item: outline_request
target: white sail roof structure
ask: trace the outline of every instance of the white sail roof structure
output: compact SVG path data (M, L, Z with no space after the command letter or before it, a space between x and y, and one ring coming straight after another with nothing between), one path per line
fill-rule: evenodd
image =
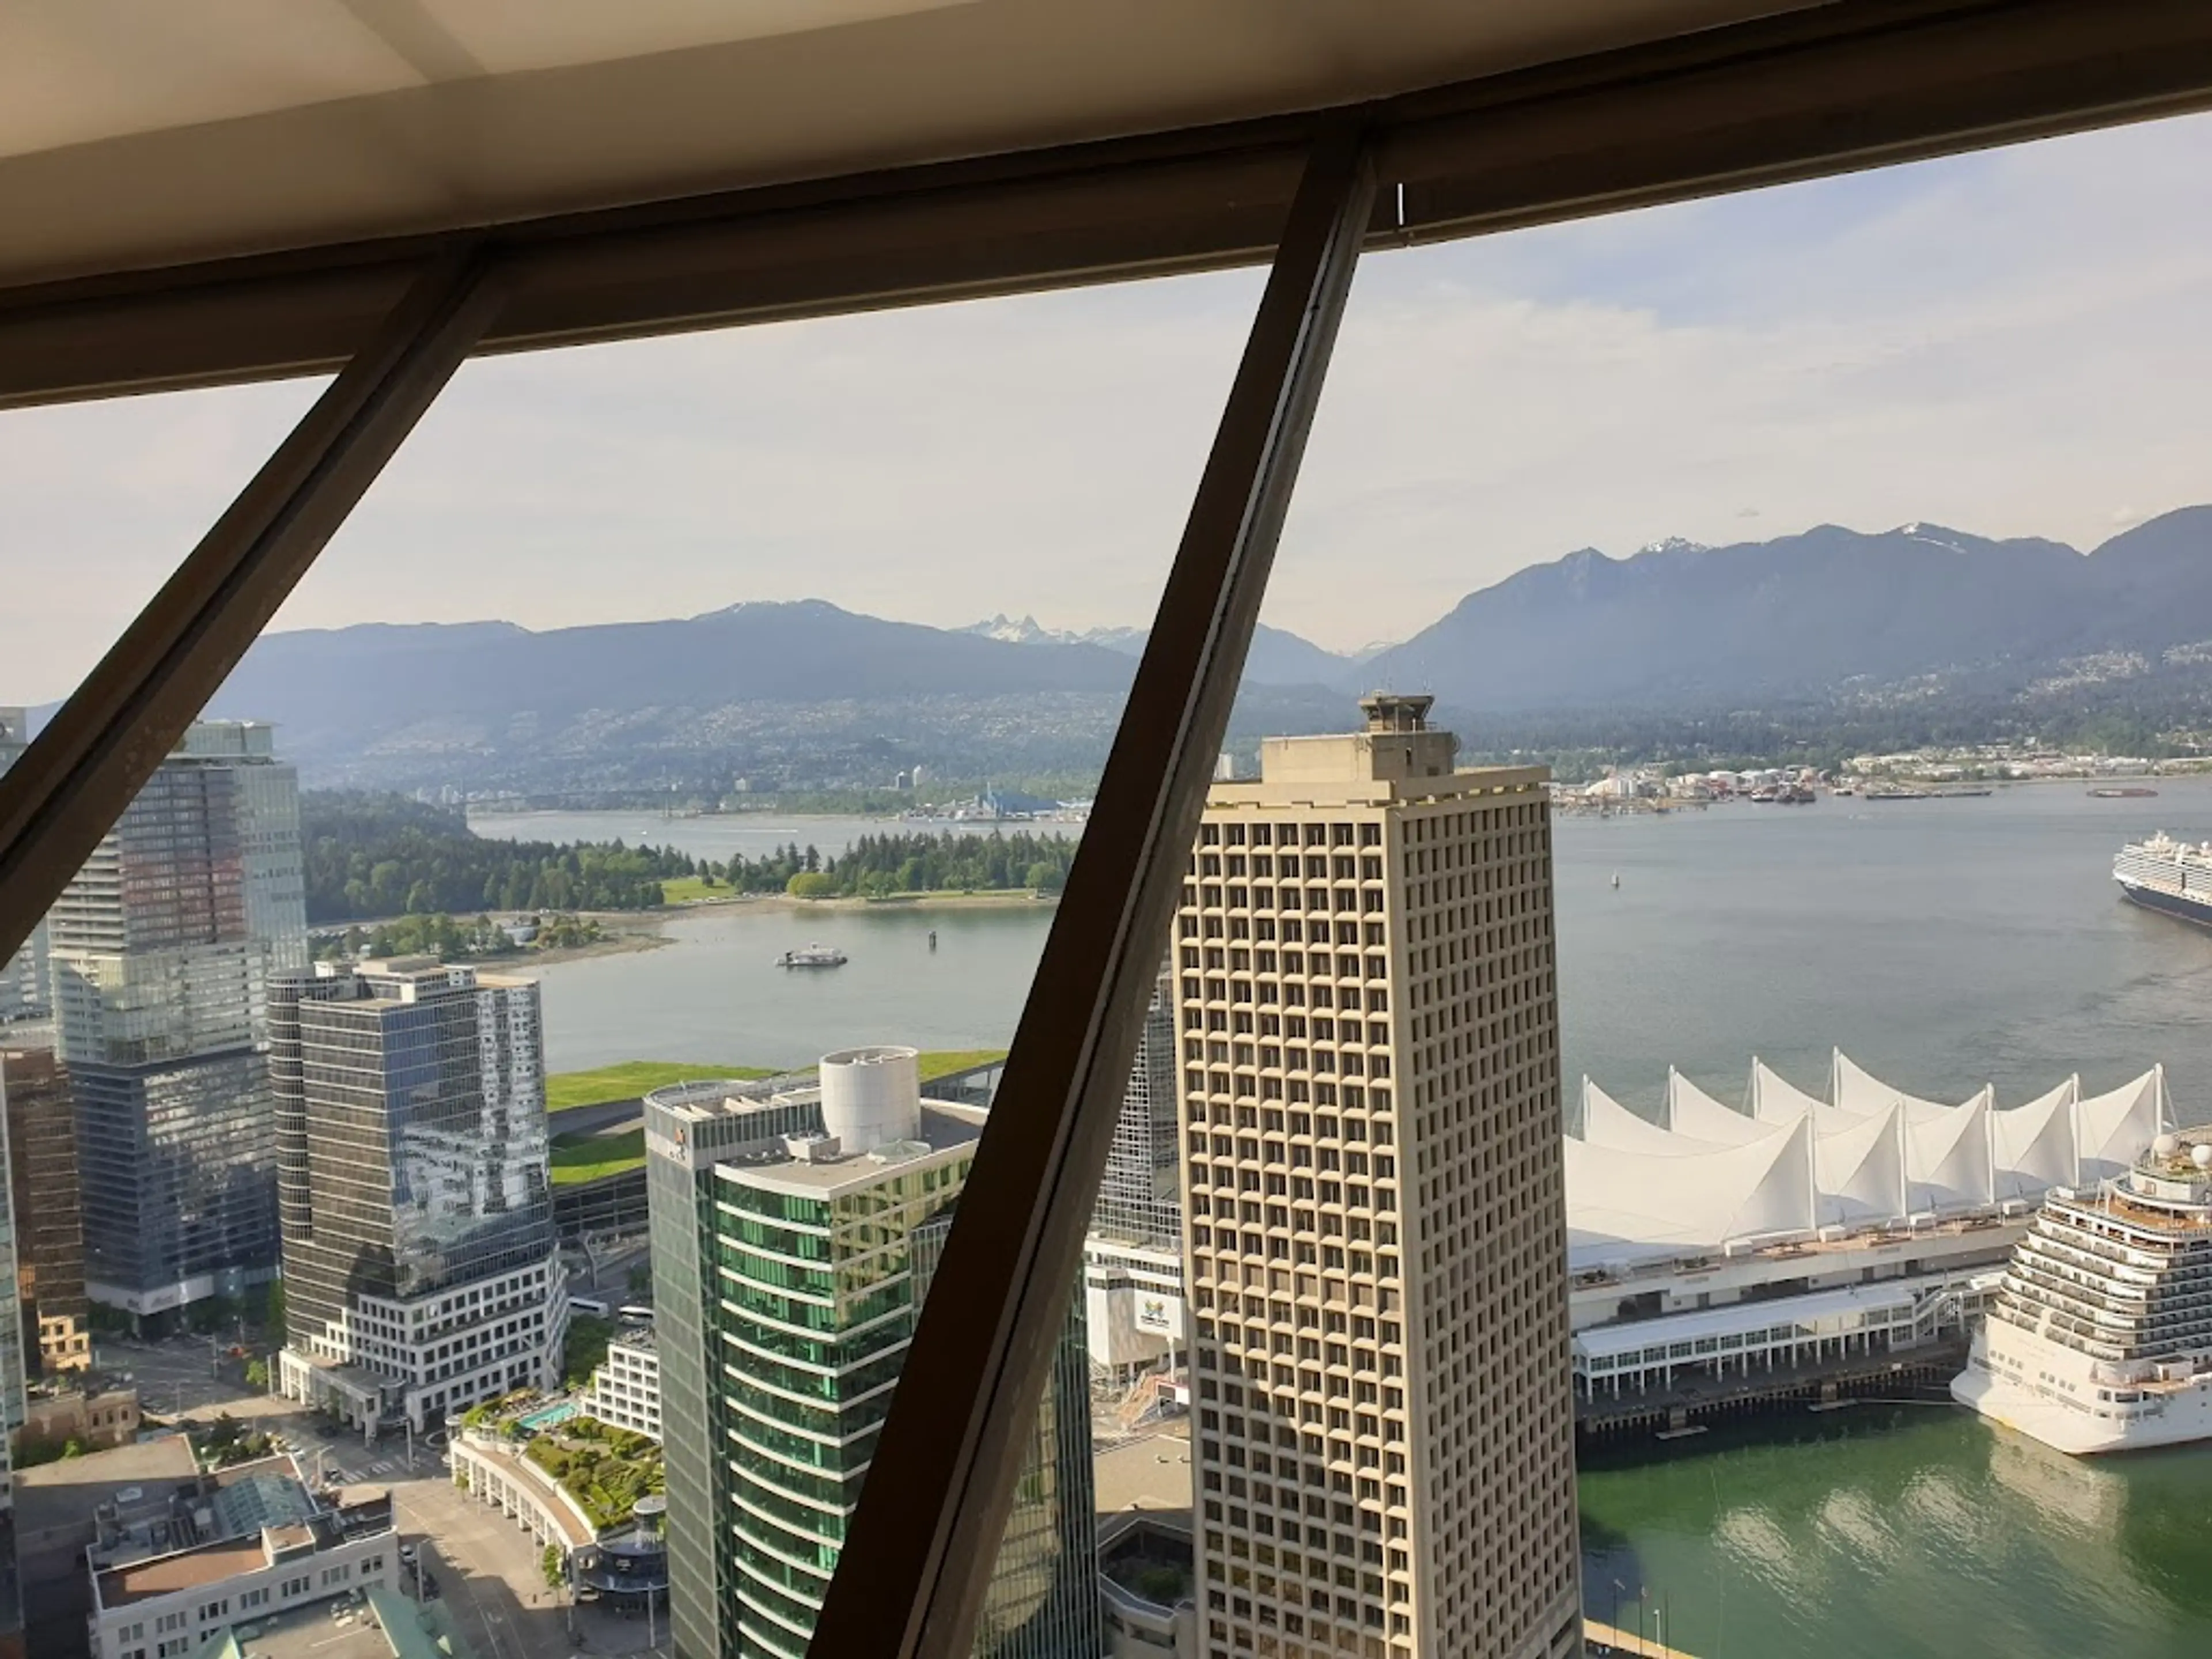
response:
M1818 1133L1818 1120L1809 1113L1798 1120L1816 1131L1813 1145L1817 1225L1861 1226L1893 1219L1906 1212L1902 1108L1893 1105L1880 1114L1828 1133Z
M2162 1068L2108 1093L2082 1100L2076 1079L2022 1106L1999 1112L1989 1087L1957 1106L1917 1098L1891 1088L1837 1054L1832 1080L1839 1102L1821 1102L1754 1060L1749 1096L1758 1115L1741 1113L1669 1068L1665 1124L1654 1123L1584 1079L1582 1131L1565 1146L1571 1263L1577 1269L1720 1250L1732 1243L1784 1238L1834 1227L1861 1229L2034 1200L2053 1186L2081 1184L2125 1168L2166 1125Z
M1892 1103L1903 1103L1909 1122L1919 1123L1940 1121L1956 1112L1973 1106L1972 1099L1961 1107L1909 1096L1871 1075L1838 1049L1832 1053L1831 1096L1835 1109L1863 1116L1885 1109Z
M1705 1141L1731 1146L1746 1144L1766 1137L1775 1126L1737 1111L1697 1086L1670 1066L1668 1085L1668 1125L1674 1133L1692 1136Z
M1832 1133L1862 1122L1867 1115L1835 1107L1802 1091L1754 1056L1749 1094L1753 1115L1764 1122L1785 1125L1805 1116L1813 1119L1816 1136Z
M1940 1109L1938 1115L1916 1119L1911 1103L1900 1097L1905 1122L1907 1209L1914 1214L1984 1207L1995 1201L1991 1121L1994 1091L1987 1087L1962 1106Z
M2078 1162L2077 1185L2120 1176L2165 1126L2163 1069L2161 1065L2118 1089L2077 1102L2075 1112Z
M1802 1234L1811 1230L1812 1140L1809 1123L1774 1129L1759 1140L1692 1157L1665 1159L1570 1139L1565 1144L1570 1267L1576 1269L1670 1255L1714 1252L1733 1239Z
M2070 1078L2048 1093L2020 1107L1990 1113L1990 1155L1993 1166L1992 1200L1999 1203L2035 1198L2051 1186L2070 1184L2077 1178L2074 1115L2079 1092L2079 1078Z
M1683 1157L1723 1150L1721 1143L1677 1133L1646 1118L1612 1097L1585 1077L1583 1081L1583 1124L1581 1139L1593 1146L1661 1157Z

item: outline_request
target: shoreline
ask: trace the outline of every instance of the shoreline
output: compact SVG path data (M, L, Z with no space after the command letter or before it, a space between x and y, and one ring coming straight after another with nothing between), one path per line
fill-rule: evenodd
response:
M663 925L670 911L579 912L584 918L598 921L606 935L593 943L573 946L522 950L508 954L453 958L456 965L465 965L489 972L526 972L533 968L592 958L647 952L676 944Z
M1059 896L1025 890L929 891L873 897L848 895L809 900L782 893L738 894L687 901L647 914L665 919L708 912L720 908L746 907L795 910L860 911L872 909L938 910L1044 908L1056 907Z

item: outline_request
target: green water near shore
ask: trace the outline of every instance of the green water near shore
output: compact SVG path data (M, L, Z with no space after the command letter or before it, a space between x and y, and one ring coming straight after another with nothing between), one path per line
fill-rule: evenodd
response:
M1581 1479L1586 1603L1592 1616L1635 1629L1640 1597L1648 1633L1662 1620L1668 1642L1704 1659L1900 1659L1900 1656L2005 1656L2007 1659L2180 1659L2212 1654L2212 1445L2090 1461L2070 1459L1948 1406L1870 1406L1817 1417L1772 1418L1725 1427L1658 1455L1612 1449L1587 1455Z

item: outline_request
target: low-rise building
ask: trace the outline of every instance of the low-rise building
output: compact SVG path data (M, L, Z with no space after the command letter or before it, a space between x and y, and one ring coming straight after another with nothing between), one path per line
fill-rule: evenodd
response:
M134 1512L141 1506L164 1506L178 1492L198 1492L204 1480L189 1441L179 1433L20 1470L15 1478L15 1536L20 1577L26 1650L41 1659L77 1659L88 1653L88 1617L94 1603L85 1553L98 1540L103 1519Z
M653 1331L648 1326L627 1328L610 1342L605 1358L595 1370L583 1401L583 1410L600 1421L659 1440L661 1437L659 1363Z
M1195 1659L1202 1650L1196 1627L1191 1504L1190 1444L1186 1435L1160 1435L1130 1440L1097 1454L1093 1468L1097 1504L1097 1579L1107 1659Z
M496 1434L470 1429L454 1437L448 1451L455 1482L485 1504L500 1509L541 1545L557 1550L564 1563L577 1552L597 1542L599 1530L580 1504L550 1475Z
M374 1585L327 1613L317 1607L235 1625L196 1650L191 1659L476 1659L457 1613L440 1599L418 1603L400 1591Z
M88 1389L63 1388L34 1390L27 1395L20 1442L58 1449L74 1442L80 1449L104 1449L125 1445L135 1440L141 1424L140 1398L133 1385L95 1385Z
M95 1510L96 1538L85 1554L93 1591L88 1625L92 1659L179 1659L196 1654L239 1625L376 1588L389 1589L398 1572L398 1550L388 1503L362 1510L327 1505L316 1499L289 1456L234 1466L191 1485L118 1490Z
M1085 1238L1084 1276L1089 1355L1093 1364L1120 1380L1147 1370L1188 1348L1182 1264L1179 1243L1174 1241L1129 1242L1094 1230Z

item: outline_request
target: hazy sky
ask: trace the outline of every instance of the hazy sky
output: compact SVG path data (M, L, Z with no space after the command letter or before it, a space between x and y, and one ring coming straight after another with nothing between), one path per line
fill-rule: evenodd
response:
M1584 544L1621 556L1668 534L1713 542L1772 537L1829 520L1869 530L1924 518L1989 534L2049 534L2085 548L2139 518L2212 496L2212 118L2199 118L1590 222L1367 258L1359 274L1269 600L1268 619L1339 649L1414 632L1471 591ZM744 599L819 597L880 616L956 625L1003 610L1066 628L1148 620L1261 278L1238 273L507 358L467 366L287 608L278 627L502 617L535 627L690 614ZM314 394L299 383L0 415L0 702L51 699L69 690Z

